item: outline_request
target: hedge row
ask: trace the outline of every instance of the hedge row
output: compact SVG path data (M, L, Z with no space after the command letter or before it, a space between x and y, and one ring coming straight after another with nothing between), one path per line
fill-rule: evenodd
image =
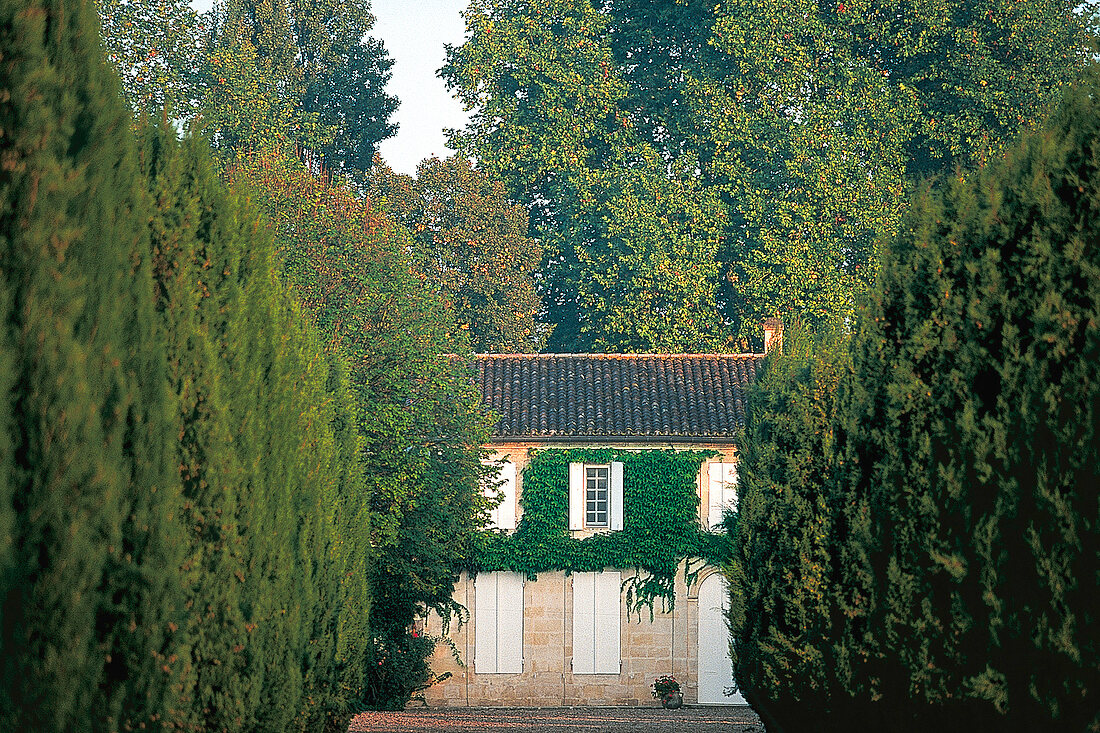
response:
M784 355L770 358L750 400L741 467L741 499L732 569L735 677L772 732L850 730L852 725L891 731L965 731L1100 730L1100 615L1094 598L1100 577L1100 101L1100 80L1094 69L1072 90L1041 130L1025 135L1001 161L917 196L906 225L885 254L876 288L850 336L788 335Z
M370 525L359 460L361 442L343 363L324 348L277 276L272 236L255 211L221 184L202 141L148 129L137 139L114 76L104 65L95 16L87 3L71 0L11 0L0 5L0 295L0 725L4 730L342 730L361 699L368 649Z

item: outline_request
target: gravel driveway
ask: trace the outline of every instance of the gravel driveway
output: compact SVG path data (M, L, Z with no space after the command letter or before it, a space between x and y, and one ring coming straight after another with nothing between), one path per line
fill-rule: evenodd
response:
M361 714L352 721L348 733L477 733L481 731L507 730L511 733L565 733L573 731L584 733L762 733L763 729L757 716L747 707L688 707L669 711L658 707L618 708L550 708L528 709L504 708L448 708L414 709L397 712L369 712Z

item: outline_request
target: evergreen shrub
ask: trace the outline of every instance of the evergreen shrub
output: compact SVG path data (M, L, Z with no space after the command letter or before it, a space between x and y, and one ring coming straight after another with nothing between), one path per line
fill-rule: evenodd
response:
M170 625L182 599L176 576L181 559L173 513L178 510L178 489L170 472L168 401L164 381L165 359L152 311L149 253L144 235L148 213L128 117L115 76L105 67L93 9L78 0L15 0L0 4L0 304L0 557L0 728L7 730L108 730L154 723L177 707L175 678L162 672L159 656L172 647Z
M1095 68L1070 91L1040 131L1025 135L999 162L917 197L906 225L884 258L881 276L855 344L855 386L846 421L847 444L845 484L854 524L862 517L867 528L866 569L872 579L869 623L882 650L882 663L864 676L898 730L1082 730L1100 727L1100 630L1094 596L1100 572L1100 429L1100 86Z
M741 498L732 571L737 679L771 731L848 730L855 719L871 729L898 731L965 731L1100 730L1100 626L1093 597L1100 571L1100 246L1100 78L1094 68L1074 87L1039 130L1026 134L997 162L918 193L901 232L886 248L880 276L851 339L851 377L846 376L844 349L806 350L797 334L790 354L771 357L750 401L741 465Z
M838 515L841 504L831 483L837 462L835 427L840 391L852 375L847 334L840 328L815 334L795 321L785 326L782 349L771 352L748 393L745 428L739 441L738 487L739 503L732 535L733 552L728 572L731 590L731 653L737 685L772 730L814 730L826 725L843 726L845 689L836 653L831 649L838 631L834 617L840 565Z

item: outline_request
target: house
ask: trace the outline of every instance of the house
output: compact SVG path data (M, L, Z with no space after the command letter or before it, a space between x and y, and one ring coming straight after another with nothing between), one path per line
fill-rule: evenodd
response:
M639 509L646 486L658 486L662 480L648 468L682 457L692 533L717 527L725 509L736 501L736 431L743 425L746 394L764 355L639 354L635 355L580 354L491 355L476 358L476 373L485 402L499 418L489 447L500 466L499 504L491 519L501 542L523 540L517 532L526 511L556 507L548 525L563 538L517 555L525 558L562 547L612 548L618 553L631 552L613 539L633 531L639 545L660 547L665 538L638 528L646 523L639 511L662 514L661 502ZM520 568L461 575L453 599L469 611L467 623L444 630L431 618L426 631L447 636L430 661L435 674L445 678L424 691L430 706L489 706L654 705L649 689L655 677L671 674L680 682L687 704L745 704L741 696L724 694L732 687L725 609L729 604L725 581L718 568L684 557L664 587L664 595L642 610L629 592L645 574L634 567L562 567L528 574ZM772 347L775 325L767 332L766 345Z

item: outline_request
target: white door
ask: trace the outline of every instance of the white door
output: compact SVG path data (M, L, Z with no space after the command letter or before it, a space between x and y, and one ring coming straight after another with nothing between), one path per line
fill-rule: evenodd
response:
M729 605L727 582L721 574L715 573L703 580L699 588L698 661L698 704L741 705L748 704L738 692L728 696L724 692L733 687L732 666L729 654L729 633L726 616Z

